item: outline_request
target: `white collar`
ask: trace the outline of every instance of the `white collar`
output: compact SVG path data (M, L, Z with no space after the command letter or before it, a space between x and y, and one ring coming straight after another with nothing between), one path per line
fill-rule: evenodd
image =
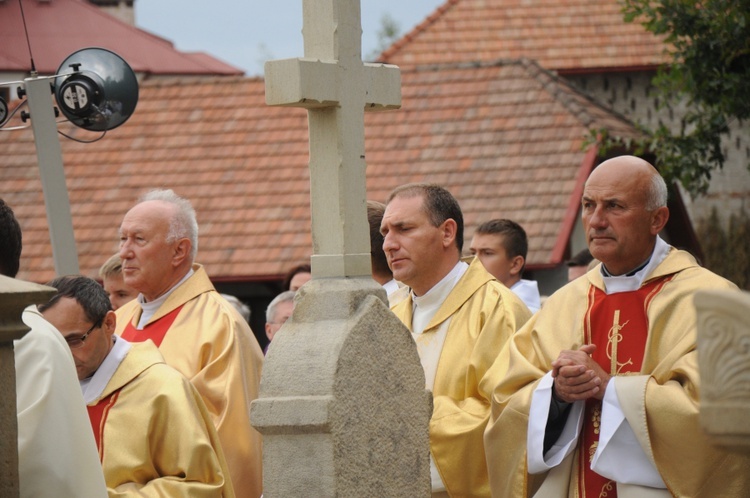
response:
M386 291L387 295L389 296L399 289L399 285L397 281L395 279L391 279L391 280L382 285L382 286Z
M412 330L414 334L421 334L425 329L440 308L442 304L449 295L465 272L467 271L469 265L463 262L459 261L445 277L422 296L415 296L410 288L410 292L412 299Z
M136 328L141 331L143 328L154 315L162 305L174 291L194 274L194 270L191 268L189 272L178 282L163 295L150 302L145 302L142 292L138 295L137 300L142 309L142 313Z
M513 292L520 298L533 314L541 308L541 303L540 294L538 288L538 284L536 281L521 279L509 288Z
M99 398L120 364L127 354L131 347L131 343L113 334L114 345L92 377L80 381L82 391L84 400L87 405L95 401Z
M413 301L416 307L429 307L437 304L441 304L447 297L453 289L458 281L468 269L469 265L463 261L459 261L447 275L422 296L416 296L411 289L410 291Z
M668 255L671 246L664 241L661 237L657 236L653 252L647 265L632 276L606 276L601 271L605 287L605 291L607 295L623 292L634 291L640 288L643 282L652 272Z

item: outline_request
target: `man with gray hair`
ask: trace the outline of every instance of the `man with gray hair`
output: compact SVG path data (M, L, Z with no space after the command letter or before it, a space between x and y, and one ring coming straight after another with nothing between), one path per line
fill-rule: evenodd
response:
M198 226L194 209L188 200L178 196L171 190L155 190L145 195L125 216L120 227L120 254L124 282L139 292L139 297L117 310L117 334L130 342L152 340L159 348L166 362L190 379L202 397L216 427L227 462L236 496L256 498L261 495L262 486L261 463L261 435L249 424L249 403L257 397L263 356L259 346L248 324L231 304L219 295L202 266L194 263L198 242Z
M269 304L266 311L266 317L265 332L270 344L275 335L284 323L291 317L294 305L294 298L297 292L291 291L285 291L275 297Z
M512 338L497 360L509 367L492 394L492 420L484 436L493 496L592 497L750 496L750 458L715 447L699 425L700 386L696 355L696 312L692 301L698 289L736 289L735 285L699 266L692 255L671 246L658 236L669 218L666 184L652 164L633 156L619 156L603 162L588 176L582 196L582 219L589 250L601 264L551 295L541 310Z

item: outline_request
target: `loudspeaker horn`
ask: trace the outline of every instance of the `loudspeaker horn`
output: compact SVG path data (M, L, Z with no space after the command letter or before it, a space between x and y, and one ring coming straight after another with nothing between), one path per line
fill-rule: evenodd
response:
M135 74L128 64L118 55L111 51L101 48L85 48L73 53L62 62L56 73L58 77L55 86L55 94L59 109L74 125L92 131L104 131L112 129L124 123L134 112L138 98L138 83Z

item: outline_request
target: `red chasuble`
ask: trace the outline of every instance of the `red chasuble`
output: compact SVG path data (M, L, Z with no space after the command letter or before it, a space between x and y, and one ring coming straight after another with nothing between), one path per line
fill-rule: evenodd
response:
M103 437L107 416L110 410L117 400L120 391L117 390L93 405L86 406L94 434L99 454L100 462L103 458L103 449L104 441Z
M649 329L647 311L652 299L672 277L668 276L652 281L637 290L608 295L603 291L593 286L589 289L587 311L585 317L584 330L587 343L598 345L592 357L600 366L612 376L634 374L640 373ZM580 444L578 460L579 478L578 486L579 496L587 498L613 498L617 496L615 483L591 470L591 463L598 445L601 422L602 402L593 398L587 400L584 415L583 436Z
M122 334L123 339L132 342L143 342L150 338L154 344L159 347L169 329L175 320L183 306L180 306L157 320L146 325L143 330L138 330L133 326L132 321L129 321Z

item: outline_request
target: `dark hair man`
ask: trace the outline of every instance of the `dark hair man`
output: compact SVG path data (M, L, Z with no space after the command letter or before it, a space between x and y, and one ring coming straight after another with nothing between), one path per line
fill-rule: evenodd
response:
M379 202L367 200L367 213L370 230L371 258L372 277L377 282L385 289L389 297L400 288L397 281L393 278L393 274L388 264L387 256L383 250L383 236L380 232L380 227L385 210L385 204Z
M111 496L123 493L166 494L172 497L189 497L210 491L217 496L234 496L216 431L200 396L190 382L174 369L166 365L156 346L150 341L132 344L115 335L116 317L105 290L94 280L81 276L66 276L57 278L47 284L59 291L49 302L39 307L44 317L55 326L68 344L75 360L80 384L101 458L106 483Z
M476 230L470 246L472 252L492 275L516 294L533 313L539 310L541 306L541 299L536 281L521 279L525 266L528 249L528 240L525 230L514 221L506 219L494 219L480 225Z
M470 266L460 260L463 238L463 216L457 201L446 189L435 185L411 184L396 188L389 196L381 226L384 242L383 247L395 279L408 286L408 295L392 307L393 311L411 331L425 372L426 385L433 393L434 409L430 425L431 468L433 496L457 496L490 497L487 466L482 447L482 435L489 417L491 389L499 380L504 368L493 364L503 345L530 316L529 311L512 292L493 278L476 259Z

